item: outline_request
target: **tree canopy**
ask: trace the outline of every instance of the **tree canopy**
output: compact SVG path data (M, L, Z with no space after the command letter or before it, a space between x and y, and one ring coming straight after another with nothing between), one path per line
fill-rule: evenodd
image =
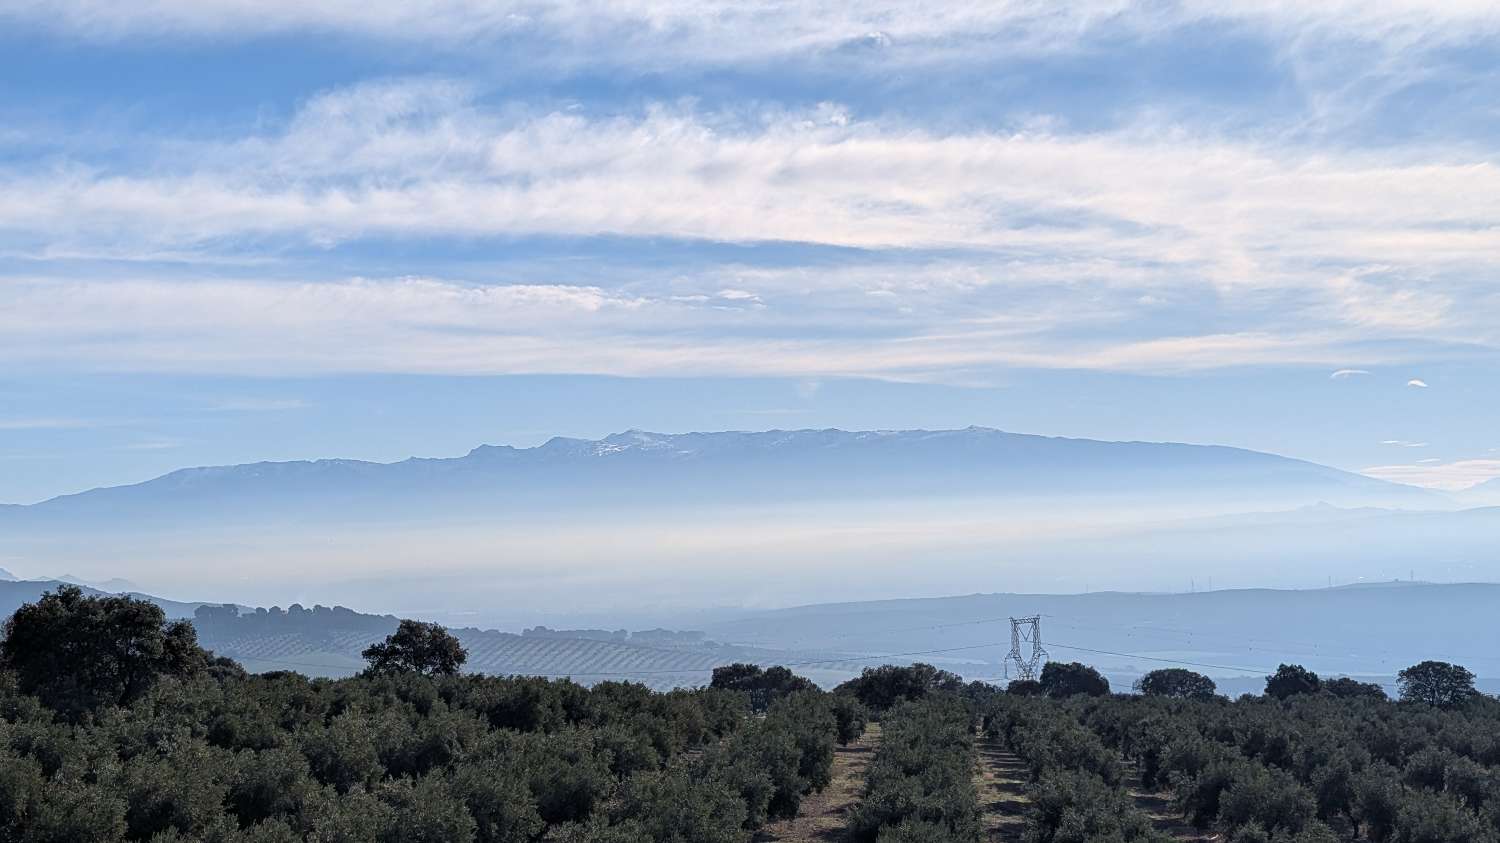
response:
M1281 700L1300 694L1315 693L1321 689L1321 681L1317 674L1299 665L1280 664L1276 673L1266 677L1265 695Z
M1132 689L1146 696L1160 696L1187 699L1206 699L1215 695L1217 687L1213 680L1206 676L1183 668L1167 668L1149 672L1135 682Z
M1049 662L1044 666L1040 679L1041 688L1048 696L1063 697L1081 694L1092 696L1101 696L1110 693L1109 681L1092 667L1076 662L1065 663L1059 662Z
M903 701L920 700L933 693L956 693L964 687L961 677L928 664L917 663L907 666L886 665L876 668L865 668L860 677L843 682L834 691L853 695L864 705L876 712L882 712Z
M47 706L70 718L111 705L128 705L143 696L164 676L186 676L207 666L212 656L198 646L194 627L187 621L167 621L164 611L154 603L125 596L87 596L77 586L63 585L30 604L21 606L6 623L0 647L0 664L15 673L20 691L38 696Z
M766 711L773 702L797 692L812 690L817 687L809 679L795 675L786 667L776 666L764 669L754 664L738 663L714 668L711 675L710 687L746 693L753 711Z
M385 675L405 673L418 673L426 675L456 675L467 659L467 652L455 637L439 624L402 619L397 630L386 638L384 642L367 647L361 654L370 663L366 671L372 675Z
M1439 661L1428 660L1400 671L1398 675L1398 684L1402 700L1415 701L1441 707L1450 707L1466 701L1475 694L1474 673L1461 666Z
M1388 699L1386 692L1379 684L1359 681L1348 677L1340 677L1323 681L1322 690L1336 697L1345 698L1351 698Z

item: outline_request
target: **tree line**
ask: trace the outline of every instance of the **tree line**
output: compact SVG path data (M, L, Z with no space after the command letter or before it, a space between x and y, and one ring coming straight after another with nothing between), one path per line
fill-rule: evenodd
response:
M1152 671L1121 695L1093 667L1050 662L1037 680L998 688L922 664L872 668L827 693L785 668L739 664L717 668L707 686L658 693L638 684L466 675L464 647L441 626L407 621L365 652L368 670L351 679L311 679L288 671L254 675L198 646L192 624L168 621L154 604L63 587L16 611L0 638L0 841L448 841L490 843L746 843L764 824L798 814L804 798L830 784L835 745L858 740L868 719L881 720L884 736L847 829L855 843L974 843L981 831L973 777L976 735L1000 742L1022 759L1030 777L1025 843L1163 841L1128 793L1132 787L1168 794L1184 819L1233 843L1500 843L1500 702L1474 692L1473 674L1458 665L1425 661L1400 673L1398 701L1376 686L1284 665L1266 678L1265 693L1228 700L1203 675L1177 668Z
M252 675L198 647L191 624L167 621L158 606L126 597L91 597L65 586L14 613L0 642L0 841L213 841L383 841L387 843L529 843L543 839L565 843L744 843L763 823L797 814L803 797L828 785L835 742L857 738L864 725L863 706L777 672L768 679L742 669L711 687L658 692L633 683L603 682L588 688L566 680L462 674L465 651L441 626L408 621L366 652L369 670L351 679L313 679L287 672ZM737 686L760 681L761 694Z
M1032 779L1028 843L1083 840L1161 840L1126 796L1127 784L1169 794L1183 819L1232 843L1500 843L1500 702L1475 692L1472 673L1460 666L1427 660L1399 673L1399 700L1391 700L1379 686L1343 678L1327 680L1299 665L1282 665L1267 678L1264 693L1231 700L1215 695L1211 679L1180 669L1157 671L1136 682L1136 695L1112 694L1086 665L1062 665L1015 693L989 694L980 705L985 728L1029 763Z

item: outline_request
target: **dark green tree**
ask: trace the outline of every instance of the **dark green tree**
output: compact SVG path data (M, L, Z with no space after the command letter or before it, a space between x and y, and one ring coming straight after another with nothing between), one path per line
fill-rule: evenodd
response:
M360 654L369 664L366 673L370 675L387 675L405 673L418 673L426 675L456 675L467 658L467 652L455 637L439 624L408 620L401 621L396 632L387 637L383 643L371 645Z
M1405 701L1415 701L1441 707L1451 707L1467 701L1476 693L1474 686L1474 674L1462 666L1438 661L1428 660L1403 670L1398 673L1398 683L1401 699Z
M1216 684L1207 676L1181 668L1168 668L1149 672L1134 683L1133 690L1147 696L1160 696L1185 699L1209 699L1216 693Z
M1041 689L1050 697L1064 697L1078 695L1099 696L1108 695L1110 688L1108 680L1092 667L1076 662L1067 663L1049 662L1044 666L1040 679Z
M1298 694L1317 693L1321 687L1321 681L1316 674L1300 665L1281 664L1275 673L1266 677L1265 695L1281 700Z
M1389 699L1383 688L1379 684L1363 682L1347 677L1340 677L1322 682L1322 689L1336 697L1348 699L1353 698L1361 698L1385 700Z
M212 656L198 646L194 627L187 621L168 622L162 609L153 603L124 596L86 596L77 586L63 585L32 603L21 606L6 623L0 646L0 666L15 672L21 692L37 695L49 707L70 718L110 705L127 705L144 696L157 681L166 676L186 676L205 668Z
M747 694L752 711L764 712L776 701L795 693L815 689L816 685L809 680L795 675L785 667L776 666L766 669L751 664L737 663L712 669L710 688L736 691Z
M1043 694L1043 690L1040 683L1035 680L1017 679L1009 682L1004 693L1020 696L1039 696Z
M837 725L837 737L840 744L846 746L861 736L864 732L869 713L865 706L852 696L839 694L832 697L832 709Z
M864 705L876 712L882 712L902 701L920 700L933 693L956 694L963 689L962 679L955 674L924 663L917 663L907 666L886 665L876 668L865 668L860 677L844 682L835 689L836 693L852 694Z

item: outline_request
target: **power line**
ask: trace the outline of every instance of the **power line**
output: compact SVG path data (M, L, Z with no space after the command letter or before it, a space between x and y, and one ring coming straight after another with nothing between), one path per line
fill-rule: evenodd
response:
M1228 670L1252 673L1267 673L1272 672L1263 668L1254 668L1222 665L1148 656L1062 644L1052 640L1048 646L1071 650L1156 662L1215 669Z

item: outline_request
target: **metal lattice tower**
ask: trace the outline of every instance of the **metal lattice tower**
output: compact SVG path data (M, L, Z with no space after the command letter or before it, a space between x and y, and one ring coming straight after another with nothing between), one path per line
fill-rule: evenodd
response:
M1040 627L1041 615L1021 618L1010 618L1012 647L1005 660L1007 677L1014 667L1016 679L1023 681L1036 680L1038 668L1047 660L1048 655L1042 644ZM1023 641L1030 643L1029 658L1023 658L1021 648Z

